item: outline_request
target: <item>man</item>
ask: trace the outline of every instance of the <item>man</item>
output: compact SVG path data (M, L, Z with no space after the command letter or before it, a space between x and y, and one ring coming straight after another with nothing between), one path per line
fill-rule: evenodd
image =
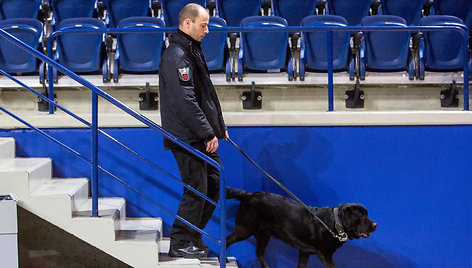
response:
M208 69L201 49L200 42L208 32L209 13L203 7L197 4L187 4L179 14L179 29L169 37L169 46L165 51L162 57L159 68L159 86L161 105L161 119L163 128L219 163L220 159L217 153L218 139L227 139L228 135L218 99L209 75ZM171 149L176 160L183 183L184 182L215 201L219 199L219 173L214 167L199 159L167 139L164 139L164 146L166 150ZM201 234L195 231L180 221L175 220L171 230L170 240L171 239L169 255L173 257L198 258L205 257L208 253L208 247L203 243ZM205 227L216 207L192 192L184 188L184 191L177 214L201 229Z

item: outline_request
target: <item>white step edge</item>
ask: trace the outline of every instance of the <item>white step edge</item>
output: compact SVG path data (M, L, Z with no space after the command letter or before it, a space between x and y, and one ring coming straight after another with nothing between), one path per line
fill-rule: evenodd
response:
M77 211L79 207L85 206L88 200L89 192L89 182L87 178L72 178L68 179L54 178L47 181L40 187L32 192L31 193L32 196L41 196L64 195L69 195L73 201L71 202L72 208L71 206L72 211Z
M162 236L162 218L128 218L123 221L121 221L120 228L117 232L116 241L140 242L145 242L158 243Z
M44 183L51 179L52 173L52 162L50 158L12 158L10 159L0 159L0 174L3 172L13 173L22 172L27 172L29 176L28 177L28 181L30 193L41 187Z
M126 218L126 202L124 198L114 197L102 197L98 199L98 213L100 218L111 218L114 222L115 227L115 231L120 230L120 225L122 221ZM84 204L72 213L74 218L83 217L92 217L92 200L90 197Z
M211 257L199 259L193 259L177 258L169 257L168 254L159 254L159 268L177 268L183 267L181 268L192 267L212 268L221 267L217 257ZM233 257L227 257L229 262L226 263L226 267L238 267L237 260Z
M13 138L0 138L0 159L7 158L14 158L15 156L15 139Z

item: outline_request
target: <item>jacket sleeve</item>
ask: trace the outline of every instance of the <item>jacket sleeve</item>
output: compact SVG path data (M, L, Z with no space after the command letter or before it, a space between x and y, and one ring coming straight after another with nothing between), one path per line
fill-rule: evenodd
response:
M196 97L194 86L193 67L189 59L184 56L174 55L174 57L170 57L168 62L164 67L166 87L168 91L170 102L170 107L181 121L187 127L199 138L206 141L210 140L215 136L214 132L205 115L198 104Z

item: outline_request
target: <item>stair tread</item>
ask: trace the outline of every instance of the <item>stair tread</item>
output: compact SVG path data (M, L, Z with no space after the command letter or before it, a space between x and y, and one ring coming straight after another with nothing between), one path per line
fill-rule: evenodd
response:
M0 138L0 159L7 158L13 158L15 153L15 140L12 138Z
M57 195L66 194L72 196L78 191L85 185L88 185L88 179L81 178L75 179L55 179L50 180L45 183L39 188L35 190L30 194L35 195Z
M7 159L0 159L0 172L3 171L9 172L14 171L22 171L26 170L26 171L30 172L51 162L51 158L11 158Z
M120 229L120 230L124 231L131 230L136 230L136 231L140 230L144 231L153 230L158 231L160 232L162 228L162 219L160 218L126 218L125 220L121 222Z
M138 242L156 242L159 240L160 236L160 232L157 230L119 230L117 233L116 239L117 241Z
M104 198L98 198L98 211L100 217L109 217L116 218L119 214L119 210L122 209L125 202L125 198L109 197ZM92 200L93 199L89 198L84 205L81 206L78 210L73 212L73 217L90 217L92 214Z
M200 265L197 267L219 267L219 262L217 257L209 257L200 259L193 259L177 258L171 257L166 253L159 253L159 266L173 266L177 267L195 265ZM226 265L226 267L238 267L237 260L233 257L226 257L230 261Z

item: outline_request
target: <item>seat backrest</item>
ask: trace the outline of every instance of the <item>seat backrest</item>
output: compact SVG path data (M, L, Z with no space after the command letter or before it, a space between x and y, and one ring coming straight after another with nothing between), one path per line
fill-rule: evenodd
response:
M366 45L365 59L367 64L370 68L382 70L390 70L403 69L406 67L407 63L409 47L410 34L408 31L402 32L383 32L379 31L367 32L364 33ZM375 16L364 17L361 21L361 26L398 26L407 27L406 22L403 18L391 15L377 15Z
M316 31L314 32L302 32L302 43L303 41L306 64L309 68L317 70L328 70L327 41L327 32L322 32ZM347 63L350 41L350 36L349 32L333 32L333 41L332 45L333 49L333 70L345 69ZM315 26L319 27L326 26L336 26L343 27L347 26L347 20L342 17L334 15L313 15L304 18L301 23L302 26Z
M219 70L223 69L225 57L226 40L227 34L224 32L219 32L215 33L210 31L202 40L201 45L207 65L207 66L210 71ZM227 27L226 23L223 18L215 17L210 17L209 27Z
M345 18L350 26L360 25L360 22L362 18L369 15L370 8L371 4L371 0L327 0L329 14L341 16Z
M462 36L459 32L453 31L444 31L428 32L424 31L425 49L424 57L426 66L432 69L443 70L463 69L464 57L464 41ZM433 15L435 16L430 16L420 19L420 26L452 26L465 27L463 21L458 17L446 15Z
M37 59L23 50L19 47L4 38L0 38L0 68L1 68L8 73L22 73L35 72ZM19 19L9 19L0 21L0 28L6 31L27 44L36 49L38 49L40 39L43 32L43 25L39 20L28 18L21 18Z
M109 17L109 27L115 28L122 19L130 17L134 17L147 16L150 11L150 0L105 0L104 2L106 6Z
M243 18L251 16L255 16L260 14L261 6L261 1L259 0L216 0L218 16L224 18L228 26L239 26Z
M205 8L206 8L206 0L159 0L161 4L161 9L164 16L164 21L166 26L169 27L177 27L178 25L178 15L182 8L188 4L191 3L195 3L200 5Z
M244 53L244 61L247 68L255 70L261 70L280 69L284 67L286 62L288 42L288 32L245 32L241 34L241 42ZM274 16L253 16L244 18L241 22L241 27L284 27L288 26L286 20L280 17Z
M455 16L459 18L463 21L465 21L466 20L472 5L472 1L468 0L434 0L434 4L435 14L438 15L448 15Z
M96 0L51 0L52 9L56 22L60 22L65 19L72 18L86 17L90 18L93 16L93 12L95 7Z
M0 0L0 8L1 18L5 19L22 18L31 18L35 19L38 17L38 13L41 2L41 0Z
M287 21L289 26L299 26L302 19L306 17L311 15L315 15L316 6L319 0L292 1L294 0L272 0L273 6L274 11L276 16L284 17Z
M57 44L59 55L59 63L76 72L90 72L97 71L101 65L101 56L103 40L103 33L93 34L83 34L73 33L71 34L59 35L57 38ZM61 21L58 27L58 30L67 29L96 29L105 28L105 23L101 20L94 18L71 18Z
M165 33L126 33L117 35L117 42L120 58L120 68L127 71L143 72L152 71L157 71L162 52L165 45ZM166 27L161 18L147 17L130 17L122 20L118 23L118 28L140 28L144 27L149 28L157 28Z
M407 25L418 25L419 20L421 17L423 6L424 0L381 0L382 11L384 15L393 15L401 17L405 20Z

